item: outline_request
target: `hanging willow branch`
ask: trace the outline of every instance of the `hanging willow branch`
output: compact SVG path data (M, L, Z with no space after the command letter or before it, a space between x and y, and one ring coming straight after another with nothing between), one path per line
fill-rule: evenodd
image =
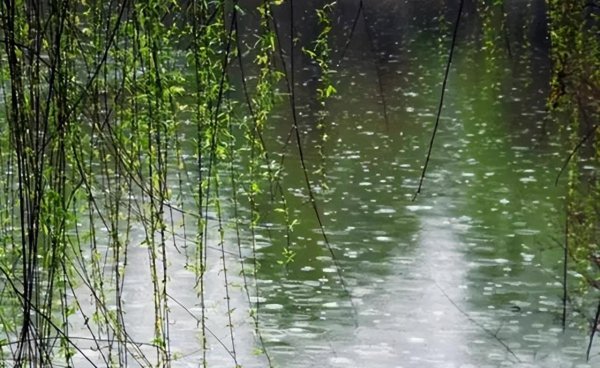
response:
M421 191L430 159L436 134L438 129L443 106L446 86L452 61L454 51L463 8L464 0L461 0L457 14L457 16L454 27L453 35L443 80L436 119L433 131L430 141L426 158L420 178L417 190L412 199L414 201Z
M389 128L389 123L387 101L383 86L383 79L377 51L375 47L373 31L365 13L365 8L363 0L360 0L357 11L351 26L350 32L340 54L337 66L339 67L341 64L352 40L360 17L362 16L370 49L375 62L375 67L378 91L378 96L382 105L384 120L386 128Z

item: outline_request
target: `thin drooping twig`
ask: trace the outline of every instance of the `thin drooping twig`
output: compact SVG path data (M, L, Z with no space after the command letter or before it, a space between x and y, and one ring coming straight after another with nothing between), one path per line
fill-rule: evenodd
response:
M212 135L210 145L207 176L208 180L207 184L206 195L207 200L204 209L204 215L208 217L208 212L210 203L209 199L212 190L217 201L219 201L219 181L215 179L211 189L211 180L217 171L217 159L216 154L218 142L220 112L225 98L225 89L227 81L227 71L231 60L230 59L233 43L233 34L235 29L237 10L237 0L235 0L227 33L227 39L221 65L221 73L219 77L218 92L215 108L211 123ZM221 251L222 264L223 268L224 286L228 320L228 327L230 334L232 347L230 354L234 361L235 366L239 365L237 359L235 344L235 339L231 314L232 309L230 304L229 287L224 246L224 235L222 216L222 212L218 203L216 204L219 233L220 235L219 247ZM207 223L206 221L204 235L204 244L208 244L208 236Z
M92 74L85 83L85 88L83 88L81 93L70 106L66 114L66 119L70 118L72 114L76 112L76 108L83 102L84 98L88 95L90 88L98 76L102 68L109 59L109 53L111 48L114 44L117 33L122 24L122 19L129 4L129 0L127 0L122 3L113 29L107 39L108 41L102 55L101 59L95 68Z
M359 3L358 9L354 18L351 28L350 32L339 57L338 63L335 65L338 67L340 66L343 60L351 42L352 41L355 30L358 23L358 21L363 9L363 0L360 0Z
M600 300L597 307L597 309L596 314L594 319L590 335L588 347L586 353L586 360L589 361L589 358L593 342L593 339L597 329L600 318Z
M340 284L344 292L348 297L355 318L353 320L355 325L357 325L356 313L356 308L353 301L342 274L342 270L338 260L332 248L326 233L309 176L300 133L300 129L298 124L296 104L295 99L294 56L295 29L294 16L294 1L290 0L290 61L289 80L290 102L292 113L293 130L294 130L301 165L310 202L314 212L326 247L331 257L336 269ZM286 69L285 74L289 73Z
M259 141L263 148L266 146L258 124L258 118L255 112L248 88L240 40L237 17L235 17L234 22L236 36L236 47L243 92L248 109L254 123L253 134ZM260 304L259 298L256 299L256 313L252 313L251 317L254 322L254 329L259 341L261 347L267 360L268 368L274 367L261 330L258 312ZM235 221L235 227L237 234L239 256L240 258L241 274L243 278L243 284L250 309L252 307L252 300L248 286L247 275L244 264L240 239L239 226L239 222ZM256 238L254 220L251 220L250 228L252 243L252 258L254 262L253 272L254 272L256 294L259 295L259 290L256 273L257 269ZM269 178L273 178L273 171L267 151L265 150L264 156L269 174ZM256 207L253 196L250 196L250 205L251 219L255 218ZM234 217L238 219L238 212L237 201L234 200ZM253 145L251 152L251 161L253 161L256 150ZM232 178L232 192L234 196L237 191L235 187L235 183ZM233 159L230 166L233 172ZM271 198L275 197L271 189Z
M365 26L366 33L369 43L371 52L373 56L375 64L375 69L377 78L379 99L382 105L383 110L384 120L386 128L389 128L389 122L387 110L387 103L384 92L380 65L379 64L378 54L374 42L374 37L370 26L366 16L364 6L361 6L361 10L362 16ZM362 5L363 0L361 0Z
M167 297L173 301L179 306L189 315L195 320L199 323L201 322L201 318L197 317L182 303L171 295L167 294ZM216 340L231 357L235 360L237 359L233 352L228 348L225 344L212 330L207 327L205 327L206 331L208 331Z
M479 328L505 348L508 353L509 353L520 363L521 361L514 351L501 339L497 336L497 332L494 332L484 326L473 318L458 305L445 291L437 282L435 279L433 281L435 285L440 291L443 295L455 308L458 311L464 316L465 316L468 321L472 323Z
M567 207L565 221L564 248L563 267L563 299L562 322L562 328L564 333L566 326L566 315L567 305L568 289L567 282L568 260L569 253L568 249L569 223L569 217L568 204Z
M452 41L448 58L444 77L442 85L440 99L434 128L429 145L428 151L421 175L418 187L412 199L414 201L421 191L430 159L434 142L439 125L442 110L443 106L446 86L456 42L457 35L460 23L464 2L464 0L461 0L458 11L453 33Z
M555 186L557 186L560 178L563 172L564 172L572 158L587 140L591 138L596 130L597 130L599 125L597 124L590 128L583 138L581 138L574 148L572 150L565 160L555 180Z
M500 5L500 9L502 14L501 27L503 34L503 36L507 53L509 58L512 58L512 53L508 27L507 20L507 14L505 8L505 0L502 0L501 4Z
M54 323L50 317L46 315L43 311L39 310L35 305L31 305L31 308L36 314L38 316L45 320L55 331L59 335L71 346L78 352L80 353L82 357L88 361L93 367L97 367L91 359L79 348L77 344L74 343L72 338L64 333L61 328ZM0 271L4 275L6 282L8 282L13 291L23 305L26 298L25 294L21 292L18 286L14 284L13 279L4 269L5 268L0 267ZM20 340L13 343L21 345L24 341Z
M378 61L378 54L373 41L374 38L366 16L363 0L360 0L358 8L350 32L338 61L337 66L338 68L340 66L346 53L352 39L360 16L362 15L363 21L365 26L366 34L375 63L376 74L378 86L378 96L382 105L385 125L389 128L389 121L387 109L387 103L384 92L381 71Z

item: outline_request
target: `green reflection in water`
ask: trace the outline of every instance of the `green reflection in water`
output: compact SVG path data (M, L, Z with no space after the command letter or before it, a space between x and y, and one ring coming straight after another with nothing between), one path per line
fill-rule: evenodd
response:
M496 339L501 339L523 361L540 367L560 363L562 367L583 362L584 336L572 330L562 335L559 322L561 286L558 280L561 251L552 238L559 237L564 188L552 185L561 160L562 144L556 128L544 123L549 64L540 49L514 48L520 52L511 58L500 50L485 50L479 36L468 32L459 43L439 132L423 195L411 203L430 135L443 71L443 59L434 51L439 44L435 31L425 29L402 34L389 54L382 72L391 125L386 126L377 93L376 66L368 51L350 50L350 61L337 72L339 99L329 102L331 144L327 148L328 189L317 194L325 225L358 312L358 329L351 326L352 311L324 246L303 183L302 172L293 147L287 152L285 185L289 202L300 222L293 230L294 262L284 266L277 264L282 252L275 240L261 251L262 322L276 358L283 366L358 366L389 367L399 360L409 362L407 366L461 366L513 366L519 362ZM310 165L316 168L318 156L309 154L319 138L310 125L313 114L310 91L298 96ZM281 138L287 135L286 112L280 112L283 118L274 120L273 136ZM502 34L486 35L502 48ZM304 361L289 360L297 354L308 356ZM274 230L269 236L282 241L282 234Z

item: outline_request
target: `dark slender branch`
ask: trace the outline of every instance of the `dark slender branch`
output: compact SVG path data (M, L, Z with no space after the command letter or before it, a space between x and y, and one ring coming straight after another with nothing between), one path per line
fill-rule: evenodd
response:
M597 309L596 314L594 319L590 335L588 347L586 353L586 360L589 361L590 354L593 342L593 339L598 327L598 325L600 318L600 300L597 307Z
M318 207L316 199L309 176L305 157L302 144L302 140L298 123L295 96L294 63L294 36L295 32L294 13L294 1L290 0L290 65L289 78L290 102L292 113L293 128L298 148L298 152L305 182L309 197L310 202L316 217L319 227L321 233L327 249L335 266L340 283L344 292L348 296L353 312L355 316L354 321L356 327L357 325L356 314L357 316L356 308L353 301L342 274L342 270L338 260L332 248L325 230L324 225Z
M90 88L95 80L98 76L102 68L108 60L109 52L115 41L117 33L121 25L124 14L129 2L128 0L124 0L122 4L113 28L108 38L107 44L100 60L92 74L87 81L81 93L78 97L72 104L66 114L67 119L74 113L76 109L79 105L89 93Z
M479 328L505 348L508 353L509 353L520 363L521 361L513 350L501 339L497 335L500 329L495 332L493 332L477 321L473 318L458 305L445 291L437 282L436 280L433 280L434 283L443 295L455 308L458 311L464 316L472 323Z
M568 261L569 253L568 249L569 241L569 218L568 203L565 218L564 250L563 259L563 296L562 327L564 332L566 328L566 318L567 304L568 290L567 281Z
M40 62L44 64L46 67L51 68L51 64L43 57L37 53L30 47L21 43L14 41L16 42L9 41L5 38L1 38L3 39L0 39L0 43L7 44L13 44L35 60Z
M351 29L350 33L343 48L342 52L336 65L340 66L347 51L354 34L358 21L361 15L365 26L366 32L370 47L370 49L373 55L375 62L376 75L378 84L378 96L382 105L385 124L389 128L389 122L387 104L383 87L381 72L381 68L379 67L377 50L374 45L372 31L366 16L363 0L360 0L358 7Z
M236 47L243 92L248 110L252 118L254 125L252 131L253 135L253 139L258 138L264 152L264 156L269 174L269 178L273 177L272 167L268 155L262 134L258 125L258 121L248 89L240 41L237 16L234 20L234 25L236 36ZM239 221L237 221L238 206L236 200L234 200L235 229L236 229L241 272L244 281L244 286L250 309L252 304L247 280L247 276L244 264L240 239ZM271 358L265 343L263 335L260 329L259 316L254 314L250 317L254 320L254 328L260 344L266 358L269 367L273 366ZM256 262L255 241L255 227L253 222L250 227L251 237L253 244L253 259ZM253 221L255 210L254 199L250 199L251 222ZM233 178L233 161L231 162L232 178L232 184L233 188L232 193L235 196L237 192ZM254 161L255 149L253 145L251 156ZM271 198L275 197L271 189ZM256 264L254 270L256 273Z
M448 77L456 42L457 35L460 23L464 2L464 0L461 0L460 3L454 28L452 41L449 54L442 86L439 104L434 128L429 145L428 151L423 169L421 175L418 187L412 199L414 201L419 194L420 194L427 169L430 159L434 142L439 125L443 105L446 86Z
M567 167L569 163L572 158L587 140L591 138L596 130L597 130L599 125L594 125L585 135L584 137L580 139L580 140L572 150L565 160L556 178L555 182L555 186L557 186L560 178L563 173Z
M210 201L211 189L214 193L215 198L219 199L219 181L215 179L213 188L211 185L211 178L218 169L217 154L216 154L218 142L220 113L225 98L228 69L231 61L230 56L232 51L233 41L233 35L235 28L237 12L237 1L234 1L230 21L224 53L221 64L221 73L219 77L218 92L214 112L210 126L212 135L209 150L210 155L208 161L207 183L206 196L207 200L204 207L204 217L208 216ZM229 326L232 346L232 350L226 349L233 359L236 366L238 366L232 320L226 268L225 261L225 254L221 237L219 245L222 252L223 270L225 285L226 301L228 312ZM222 227L223 221L221 212L218 208L217 217L219 231L222 232ZM208 244L208 233L207 229L208 223L205 221L204 244ZM204 324L203 328L212 333ZM205 292L203 287L202 293Z
M70 345L81 354L83 358L87 360L93 367L97 367L93 362L73 341L72 337L65 334L51 319L51 318L44 313L31 303L27 301L27 303L34 312L43 319ZM23 292L19 291L18 287L13 283L12 277L8 274L4 268L0 267L0 272L4 275L6 280L11 287L13 291L19 298L22 305L24 305L27 297ZM36 337L36 339L28 338L24 341L21 336L18 341L14 342L18 345L20 345L28 341L30 342L40 338L41 337ZM19 362L19 359L16 360Z
M389 122L387 110L387 103L383 87L382 76L381 68L380 68L377 50L374 43L374 39L372 31L366 16L364 6L361 5L361 12L362 16L365 26L366 33L369 43L371 52L372 52L375 63L376 77L377 75L378 90L379 98L382 105L385 125L389 129ZM361 0L362 5L363 0Z
M343 60L351 42L352 41L355 30L358 23L358 21L363 9L363 0L360 0L359 3L358 9L354 18L351 28L350 32L341 53L339 57L338 63L335 65L338 67L340 66Z
M511 47L508 27L507 22L507 14L505 8L505 0L502 0L501 4L500 5L502 16L501 24L501 28L503 32L503 37L505 42L506 50L508 55L512 60L512 52Z
M291 96L292 92L289 74L286 61L284 55L284 49L282 45L281 40L278 23L275 17L270 17L273 24L273 32L275 33L275 37L277 45L279 57L283 71L283 75L286 83L287 93ZM280 167L283 167L285 158L285 153L293 135L294 126L292 123L292 127L290 127L289 131L283 146L281 150L281 158L279 164ZM269 14L272 14L272 11L270 3L267 5L269 9Z
M185 305L175 298L168 294L167 293L167 297L173 301L179 306L189 315L195 320L199 323L201 322L201 318L196 317ZM236 358L234 354L225 344L212 330L207 327L204 328L216 339L216 340L223 348L234 360L235 362Z

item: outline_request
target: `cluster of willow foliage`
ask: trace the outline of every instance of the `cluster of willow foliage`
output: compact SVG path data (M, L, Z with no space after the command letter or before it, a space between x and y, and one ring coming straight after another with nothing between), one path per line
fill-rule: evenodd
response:
M549 31L552 47L553 72L549 104L555 115L561 122L570 138L571 152L567 159L563 168L568 182L565 233L566 262L570 269L580 275L579 295L588 295L591 291L600 289L600 245L598 241L600 233L600 184L597 169L600 165L600 132L597 128L600 114L600 43L597 38L600 27L600 12L596 2L577 0L559 1L549 0Z
M196 319L199 329L198 349L205 367L212 333L207 325L206 272L211 267L209 251L216 252L227 305L227 341L218 341L231 357L233 367L238 365L228 269L233 258L241 270L248 299L259 292L249 279L259 266L252 255L256 245L255 233L262 216L271 216L270 221L281 221L291 233L293 224L282 185L281 166L267 148L262 134L285 81L293 103L293 74L288 73L294 49L293 20L289 54L285 55L272 10L283 2L264 0L256 8L242 9L236 0L146 1L54 0L46 1L6 0L1 2L0 92L2 108L0 119L0 359L7 366L171 366L178 353L171 348L171 311L180 306ZM134 302L124 292L129 278L140 269L149 276L147 293L151 293L152 337L145 340L128 332L137 322L128 319L126 304ZM194 274L195 312L172 296L172 273L179 271ZM328 74L329 4L317 13L324 28L310 54ZM239 18L247 11L259 19L258 28L251 31L238 28ZM268 195L277 211L266 214L257 206L258 197ZM327 76L319 92L322 102L334 92ZM251 303L250 315L259 338L258 303ZM237 253L225 248L232 238L238 246ZM146 254L143 261L131 256L141 248ZM185 256L185 264L176 263L172 255ZM284 262L294 257L287 246ZM255 263L241 261L248 252ZM241 83L232 81L231 75L241 76ZM251 236L240 235L242 226Z

